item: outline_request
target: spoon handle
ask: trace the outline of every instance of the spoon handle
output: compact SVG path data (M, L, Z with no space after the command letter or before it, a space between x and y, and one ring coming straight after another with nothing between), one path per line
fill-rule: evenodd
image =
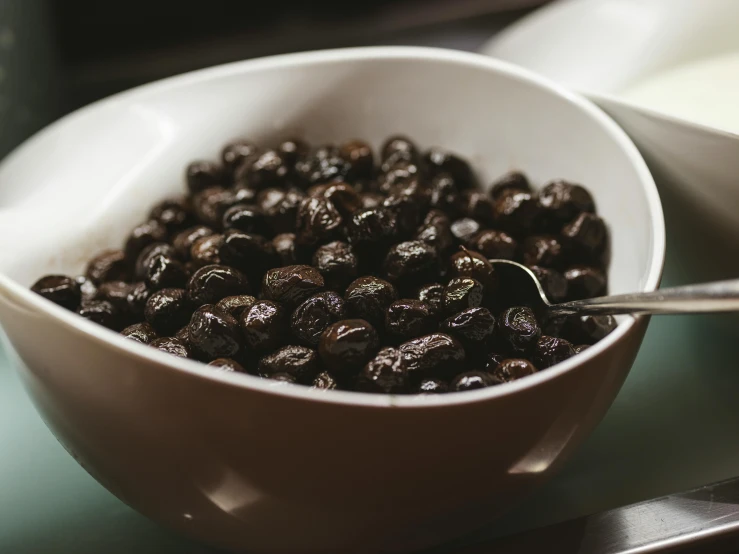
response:
M554 315L583 314L599 315L634 314L678 314L739 311L739 279L662 289L652 292L616 295L550 305L549 312Z

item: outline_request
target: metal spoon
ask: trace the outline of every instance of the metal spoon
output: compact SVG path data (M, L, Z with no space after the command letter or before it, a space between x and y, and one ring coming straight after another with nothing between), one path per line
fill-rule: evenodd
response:
M533 272L523 265L509 260L491 259L490 263L506 278L516 283L531 282L531 296L541 298L541 306L534 307L545 309L550 315L589 314L594 315L639 314L678 314L739 311L739 279L670 288L649 292L616 295L554 304L549 301L538 279Z

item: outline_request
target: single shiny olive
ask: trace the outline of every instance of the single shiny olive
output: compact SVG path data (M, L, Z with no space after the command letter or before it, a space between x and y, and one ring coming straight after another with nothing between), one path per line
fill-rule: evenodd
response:
M448 151L435 147L429 149L424 153L423 160L428 171L433 175L446 174L450 175L457 185L462 189L471 187L476 184L476 179L470 165L462 158Z
M197 268L209 265L217 265L221 263L220 254L220 250L224 240L224 234L213 234L196 239L190 250L189 258L193 267Z
M159 254L150 258L147 265L144 280L148 288L153 291L165 288L181 288L185 286L188 278L188 274L183 264L175 259L164 254Z
M310 383L319 371L319 361L317 352L313 349L302 346L289 345L280 348L262 358L259 363L258 368L259 374L265 376L269 377L276 374L285 373L292 375L296 381L305 384Z
M313 380L311 383L311 388L315 390L334 390L338 388L338 384L335 378L327 371L321 371Z
M562 332L570 341L576 344L584 344L591 345L603 339L617 327L617 322L613 316L605 315L586 315L584 316L572 316L567 318L564 323L564 328Z
M440 259L435 248L423 241L417 240L398 243L390 248L385 258L383 267L387 280L400 286L419 285L424 282L433 281L439 278L441 268Z
M452 177L446 174L439 174L431 180L430 187L429 203L431 208L440 210L454 218L462 214L459 189Z
M495 200L499 197L512 191L524 192L531 193L532 191L528 178L521 172L515 170L504 175L492 184L490 190L490 195L493 200Z
M321 243L341 238L341 233L344 223L342 216L330 201L322 197L312 197L308 196L302 200L297 212L295 231L298 242L304 245L315 246Z
M239 373L245 373L247 372L241 364L234 360L230 358L218 358L209 362L208 365L212 367L221 371Z
M510 382L532 374L536 373L537 369L528 359L515 358L503 360L491 374L497 379L502 382Z
M306 187L311 185L345 180L351 169L351 165L341 154L338 148L334 146L322 146L317 149L310 155L304 157L295 164L295 172L298 178Z
M167 228L157 220L152 219L135 227L131 232L127 238L123 249L125 257L129 264L134 264L142 250L151 244L166 241L168 233Z
M248 140L242 139L230 143L225 146L221 152L221 159L224 169L233 177L238 169L246 164L252 164L259 156L260 151L258 145Z
M327 287L338 291L343 291L349 283L353 281L358 275L358 259L351 245L342 241L333 241L318 248L313 256L312 265L319 270L324 278Z
M440 283L429 283L419 288L416 294L416 298L424 303L428 306L431 313L437 318L442 312L443 293L445 286Z
M487 259L479 253L464 248L453 255L450 260L449 276L452 278L469 277L475 279L483 285L486 293L493 294L497 291L498 281L497 275L493 267Z
M463 245L471 247L473 238L481 231L482 225L477 220L467 217L453 221L450 227L451 232L455 239L456 245Z
M139 319L143 319L146 304L152 292L144 282L137 282L131 285L126 298L127 308L127 312L133 317Z
M391 283L377 277L365 276L357 279L348 285L344 297L347 317L365 319L380 329L384 322L386 309L398 298L397 290Z
M268 228L265 216L259 206L252 204L237 204L228 208L224 213L222 220L222 228L226 230L232 229L248 233L256 233L263 234L267 232Z
M512 354L529 353L533 352L541 335L541 329L536 319L534 312L528 307L513 307L504 311L497 320L497 332L501 345L508 353Z
M237 356L241 349L241 339L238 320L228 313L211 305L202 305L192 315L188 327L189 344L196 358L204 361L208 361L218 358L231 358Z
M85 275L89 279L96 285L108 281L127 281L129 274L129 265L126 260L124 253L120 250L106 250L93 257L88 264Z
M293 232L296 227L296 220L299 208L306 196L304 192L295 188L284 189L270 188L260 192L257 200L267 225L272 233L280 233Z
M495 333L496 325L496 321L494 315L486 308L480 307L466 309L444 320L439 326L439 330L456 338L464 345L466 350L486 348L491 344Z
M149 344L158 338L158 336L152 326L145 322L141 322L129 326L121 331L122 335L130 339L143 344Z
M81 316L87 319L112 330L118 331L123 327L125 322L118 311L112 303L104 300L92 300L87 302L83 302L79 308L77 313Z
M399 347L410 376L412 382L419 382L426 378L436 377L447 378L457 373L465 360L465 350L458 340L446 334L440 333L433 333L402 343Z
M423 379L412 392L419 394L438 394L448 392L449 388L448 383L440 379Z
M133 276L136 280L145 280L153 258L159 255L164 255L172 259L178 259L175 249L169 243L163 242L155 242L145 247L139 254L135 261Z
M73 278L62 275L48 275L35 282L31 289L32 291L57 304L71 311L76 311L80 304L81 300L81 285Z
M338 375L346 377L357 374L366 363L375 355L379 348L379 340L376 330L369 322L359 319L350 319L337 322L325 329L321 336L318 351L324 365L331 371Z
M479 222L484 226L491 226L495 224L495 213L493 200L484 192L471 190L465 190L461 196L461 209L463 214L467 217Z
M449 281L442 291L441 306L443 313L447 315L452 315L469 308L475 308L481 306L484 298L484 286L478 281L470 277L462 277L460 278L454 278Z
M187 166L185 175L187 187L191 194L195 194L212 187L220 186L223 182L224 178L222 168L217 164L207 161L195 161Z
M548 184L539 192L538 205L544 222L550 231L556 232L573 219L581 212L595 212L595 203L589 192L583 186L558 179Z
M207 265L197 270L189 279L186 289L188 298L194 305L213 304L225 297L250 293L250 286L247 277L241 272L231 267L220 265Z
M291 138L283 141L277 146L277 151L280 156L289 169L289 171L293 171L297 162L310 154L310 147L308 143L298 138Z
M449 389L452 392L458 392L485 388L499 384L499 381L494 378L491 374L481 371L469 371L460 374L454 378L450 384Z
M341 145L340 150L341 157L348 162L350 168L348 172L348 176L351 180L371 178L374 172L374 156L373 151L370 145L364 141L355 139Z
M237 295L233 296L230 296L223 298L216 303L215 307L228 313L232 316L238 318L240 317L244 310L251 308L256 301L256 297L249 295Z
M189 201L182 197L176 197L163 200L154 206L151 210L149 214L150 219L157 222L166 229L168 235L172 236L174 234L192 226L195 222Z
M406 187L417 181L421 176L421 172L420 168L417 164L410 162L400 161L379 176L378 181L379 189L381 193L389 194L398 187Z
M200 192L193 197L193 209L196 216L200 223L215 229L221 229L223 217L225 213L230 207L243 202L243 199L239 199L233 189L226 189L222 187L212 187Z
M321 291L325 285L324 278L316 268L306 265L295 265L271 269L265 273L262 283L262 293L265 298L284 304L288 308L294 308L311 296Z
M184 289L163 289L151 294L147 302L144 313L145 319L155 330L161 336L170 336L188 323L192 314L192 305L189 300Z
M415 163L420 161L419 150L412 140L402 135L396 135L387 139L381 148L381 171L384 173L388 172L394 166L401 162Z
M504 232L490 229L479 231L470 241L470 248L479 253L488 259L498 259L517 260L518 256L518 242L510 235Z
M496 198L494 206L494 213L497 228L517 237L527 234L531 231L540 213L540 207L535 196L531 193L512 189L501 194Z
M394 302L388 306L385 316L385 331L392 340L398 343L430 333L435 330L437 319L428 305L420 300L412 299L402 299Z
M562 236L569 241L573 251L573 255L578 257L583 262L596 261L603 257L607 246L608 233L604 221L599 217L591 213L582 212L572 221L563 227L561 232Z
M184 358L190 358L190 352L188 347L184 342L177 338L173 337L163 337L155 339L149 345L161 351L174 356Z
M278 303L267 300L261 300L254 303L249 309L242 312L240 319L240 326L247 346L254 351L267 352L279 347L286 340L285 331L286 323L284 310Z
M537 343L533 358L533 361L537 368L542 369L548 368L573 356L575 353L573 345L567 340L560 338L542 335Z
M215 234L215 232L212 228L202 225L196 225L180 232L174 237L172 244L175 254L180 260L187 261L189 260L192 246L198 239Z
M266 150L260 154L258 158L249 165L242 177L242 183L247 183L251 188L262 189L269 187L275 187L284 186L287 177L291 169L279 153L274 150Z
M359 195L352 186L342 182L330 184L324 189L323 197L331 203L337 210L343 218L350 218L353 213L362 209L362 203Z
M592 298L606 294L607 286L607 278L605 273L601 270L597 268L589 266L575 266L568 269L564 272L564 276L567 282L568 296L568 300L578 300Z
M568 284L563 274L556 270L533 265L528 267L538 279L547 298L551 302L556 303L565 301L568 295Z
M409 383L408 372L402 355L397 348L387 347L382 349L366 364L357 377L356 387L359 391L392 394L401 394L409 392Z
M345 304L343 298L333 291L325 291L317 294L307 299L296 308L292 314L290 321L291 332L301 343L311 346L317 346L324 330L330 325L346 318Z
M393 243L396 236L396 219L390 211L383 207L359 210L347 221L346 230L348 240L357 251L360 256L364 254L370 255L374 254L375 258L384 253Z
M451 222L445 213L437 209L430 210L417 230L415 237L417 240L421 240L434 247L440 255L446 255L455 247L455 238L451 231Z
M276 257L278 266L286 266L302 264L310 260L310 248L297 242L295 233L282 233L274 237L271 242L273 251Z
M230 229L224 232L223 240L220 245L218 258L222 264L238 269L255 281L262 277L265 271L274 267L279 263L271 242L267 240L262 236L254 233L248 233L234 229Z
M528 237L523 241L522 248L522 257L525 265L534 266L538 266L557 269L562 269L568 261L568 253L565 247L560 240L556 237L548 235L533 235Z
M102 283L98 289L98 298L109 302L114 305L121 317L126 320L132 316L129 311L128 296L132 289L132 285L123 281L110 281Z

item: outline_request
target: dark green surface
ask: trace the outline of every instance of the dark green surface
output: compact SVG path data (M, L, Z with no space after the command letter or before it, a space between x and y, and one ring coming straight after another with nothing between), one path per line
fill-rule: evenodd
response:
M716 317L683 316L654 318L638 360L605 420L556 479L485 531L468 538L464 543L549 523L739 475L739 404L736 400L739 383L736 358L738 337L719 332L721 319ZM0 551L21 554L121 554L206 553L212 550L190 543L157 526L118 501L93 480L70 458L41 422L3 354L0 373ZM665 284L676 280L676 270L668 271ZM452 552L452 545L437 551Z

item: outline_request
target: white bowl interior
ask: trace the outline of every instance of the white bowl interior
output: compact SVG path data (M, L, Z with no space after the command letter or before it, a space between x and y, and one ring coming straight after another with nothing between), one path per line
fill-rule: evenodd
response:
M158 200L183 191L183 172L188 161L205 158L217 159L221 147L231 139L245 136L267 145L284 136L300 136L315 144L362 136L377 146L390 134L400 132L411 136L423 146L440 145L469 158L485 184L511 169L523 169L538 186L559 177L581 182L594 193L598 209L610 226L612 238L611 291L634 291L657 285L663 245L661 210L652 180L635 148L609 119L586 102L563 93L555 94L547 85L517 68L479 56L433 50L381 48L288 56L234 64L174 78L112 97L64 118L24 144L0 166L0 271L26 286L46 272L79 273L92 253L106 247L119 247L132 226L143 219L149 208Z
M483 53L519 64L566 85L575 90L596 93L616 93L645 77L691 61L739 49L739 35L736 31L739 18L739 3L734 0L592 0L569 0L556 2L519 22L490 41L483 49Z

